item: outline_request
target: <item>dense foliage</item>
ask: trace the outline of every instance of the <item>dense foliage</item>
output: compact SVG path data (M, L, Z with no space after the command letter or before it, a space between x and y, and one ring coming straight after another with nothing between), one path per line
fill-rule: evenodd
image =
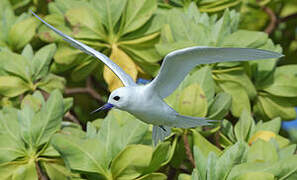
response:
M286 131L281 128L281 122L296 119L297 93L297 70L296 59L297 47L296 22L297 2L292 0L158 0L0 0L0 7L0 54L0 177L7 180L28 179L50 179L54 180L69 179L136 179L140 180L157 179L177 179L181 180L198 179L297 179L297 158L296 154L297 130L293 129ZM165 141L153 148L151 139L152 127L143 123L128 113L118 110L92 115L88 114L93 110L105 102L110 92L122 85L115 75L99 61L64 42L61 38L29 14L30 8L55 27L110 57L137 81L150 80L157 74L162 60L166 54L174 50L191 46L243 47L264 49L285 54L285 58L258 61L225 63L197 66L165 101L181 114L220 120L211 126L193 128L188 130L176 128Z

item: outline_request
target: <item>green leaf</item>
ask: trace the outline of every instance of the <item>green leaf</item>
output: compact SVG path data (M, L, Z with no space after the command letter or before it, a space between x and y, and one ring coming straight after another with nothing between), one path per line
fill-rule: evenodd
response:
M63 91L65 87L66 81L63 77L52 74L50 74L48 75L36 84L37 87L45 91L50 93L51 92L57 89L61 91Z
M157 8L157 1L155 0L130 0L127 2L127 6L125 10L124 19L124 25L122 34L126 34L135 30L139 28L145 24L151 17L153 13Z
M214 101L210 106L208 109L208 113L207 117L210 117L208 118L218 120L224 118L227 114L228 113L231 106L231 102L232 98L231 95L221 92L223 93L218 93L214 99Z
M103 150L100 143L95 139L88 139L82 140L77 137L69 135L55 134L52 139L52 143L55 149L60 153L66 164L69 167L73 170L91 173L98 173L103 175L108 176L107 169L102 166L104 157Z
M97 130L95 126L90 122L87 123L87 128L86 137L89 138L95 138L97 135Z
M21 129L21 131L22 139L31 147L35 145L33 132L32 128L33 128L32 120L33 121L35 114L34 110L28 105L25 105L22 110L18 112L18 119Z
M71 31L70 28L65 25L65 19L63 15L59 14L51 14L44 17L44 20L53 26L61 31L66 34L70 34ZM57 34L50 29L45 25L41 25L39 29L38 27L38 35L41 40L46 42L48 43L52 43L58 40L62 40L62 37ZM50 5L54 4L55 3L50 3ZM72 4L75 2L71 1ZM66 1L67 0L63 1L66 2ZM59 2L61 2L60 0Z
M234 131L236 138L239 141L248 141L250 137L253 132L254 123L254 119L252 117L248 112L244 110L241 115L239 121L235 124Z
M126 112L114 109L108 113L108 116L104 120L98 134L98 139L102 144L101 149L105 152L105 156L104 161L100 162L107 168L112 159L126 146L130 144L136 144L140 142L145 135L147 131L148 127L147 125L134 118L133 116ZM121 136L117 135L121 134Z
M0 177L5 180L10 180L12 177L12 175L14 172L18 167L18 165L16 164L7 163L9 164L4 163L6 164L1 164L0 167Z
M219 159L216 163L216 177L219 179L223 179L227 178L228 174L229 171L237 164L243 163L246 157L247 148L247 144L242 142L239 142L226 149L224 153L221 155Z
M145 170L144 174L152 173L153 172L158 170L163 164L165 162L169 159L170 152L172 147L171 147L169 142L165 142L163 143L159 143L157 147L153 151L151 160L148 166Z
M26 58L31 61L32 60L34 56L34 52L32 46L29 44L27 44L22 51L21 55L25 57Z
M207 102L206 97L203 91L198 84L195 83L191 85L182 90L180 96L178 110L180 114L191 116L200 117L205 117L207 113Z
M60 157L60 155L57 150L54 149L52 145L48 145L44 151L40 154L40 156L47 157Z
M247 162L276 162L278 159L278 155L275 146L271 143L260 139L253 143L252 145L248 152L247 158Z
M167 178L165 174L161 173L150 173L152 174L148 174L136 179L137 180L166 180Z
M38 179L37 173L35 165L35 163L36 162L32 161L31 162L24 165L19 166L14 172L12 176L12 179L15 180L27 180Z
M70 110L73 105L73 103L74 99L71 97L67 98L65 98L63 99L64 109L64 114Z
M10 75L18 76L20 78L29 83L31 82L31 75L32 73L30 65L30 60L29 60L23 56L22 56L18 54L7 51L1 51L0 54L0 69L2 69L7 73Z
M181 173L180 175L179 173L178 180L191 180L192 179L190 175L189 174Z
M250 102L248 96L248 95L246 92L239 84L227 81L223 81L218 83L218 87L219 85L224 91L228 93L232 96L232 100L231 111L234 116L239 117L244 109L248 110L249 113L250 111Z
M288 158L292 155L293 155L296 150L296 144L292 144L288 146L280 149L278 153L279 153L279 159L283 159Z
M114 179L133 179L137 177L142 174L142 173L149 164L152 156L152 149L150 146L140 145L130 145L125 148L122 152L118 154L112 162L111 167L111 171Z
M15 50L18 50L23 48L27 43L31 41L35 34L35 31L40 22L38 21L34 18L29 18L18 22L12 26L8 36L10 46Z
M79 175L72 174L70 170L69 170L61 163L43 162L42 161L42 165L46 171L46 172L48 176L51 180L59 180L73 178L77 177L78 179Z
M22 141L20 140L22 139L17 139L17 141L16 141L8 135L2 134L0 134L0 140L1 138L0 145L0 164L9 162L21 157L25 156L25 152L21 149L23 148L19 146L18 142Z
M58 90L54 90L51 94L49 98L46 103L42 106L41 110L35 116L32 122L33 126L34 127L32 127L35 138L36 145L40 145L46 143L56 131L60 129L61 123L64 114L63 99L61 94Z
M74 81L81 81L86 79L98 66L98 62L93 58L88 58L84 59L84 62L83 62L74 68L71 74L71 79Z
M261 162L243 163L234 167L229 174L228 178L227 179L229 180L237 178L234 178L240 175L243 174L250 172L265 172L273 174L275 176L279 179L284 179L294 174L297 170L296 166L297 162L297 156L295 155L289 157L273 163L267 162L265 163Z
M193 147L194 160L195 160L196 169L198 173L199 179L204 180L206 180L207 170L208 162L207 157L209 157L212 152L209 153L208 156L201 151L201 147L199 147L195 145Z
M70 23L72 25L72 29L74 37L80 39L85 39L102 40L106 39L106 35L100 18L98 18L103 12L99 10L98 12L93 9L95 8L92 8L84 6L84 7L73 8L67 11L65 15L67 19Z
M256 31L243 30L239 30L225 37L224 40L223 46L226 47L242 47L253 48L257 48L267 43L268 37L267 33Z
M278 134L280 130L281 126L281 120L278 116L277 118L275 118L269 121L265 122L262 123L262 121L257 123L256 127L255 132L260 131L271 131L275 133L276 134Z
M216 154L214 152L210 152L208 156L207 164L207 168L206 170L207 174L206 175L206 179L217 179L216 176L216 163L218 162L218 158Z
M37 80L44 77L48 74L49 66L53 56L56 50L56 46L55 44L51 44L43 47L38 51L36 53L33 59L32 58L33 68L32 66L33 72L33 81Z
M219 77L219 81L225 81L236 84L245 90L248 95L250 99L254 99L256 97L257 93L255 88L253 84L249 78L242 69L238 70L238 67L233 67L235 68L231 68L220 70L213 70L213 72L217 72L215 74L218 79ZM224 70L227 71L229 72L224 72Z
M34 91L33 95L30 94L26 95L22 101L21 106L22 110L26 105L29 105L35 112L39 111L42 106L45 102L44 98L43 97L43 96L40 91Z
M233 126L231 122L227 120L224 119L222 122L221 127L221 132L228 137L231 141L235 142L236 141L235 136L233 132Z
M194 146L197 146L205 157L207 157L210 152L214 152L216 155L220 155L221 153L220 149L219 149L208 141L208 140L204 138L204 137L194 130L192 130L193 136L193 140Z
M126 5L126 0L122 1L112 0L91 0L91 6L95 8L99 13L102 24L104 24L106 28L111 34L113 33L113 29L116 24L120 18L121 15Z
M295 109L291 105L279 98L269 95L265 95L267 94L260 96L259 97L259 102L263 109L266 115L271 119L278 117L280 117L284 120L291 120L296 118L296 113Z
M29 90L30 90L26 82L25 82L21 79L17 77L13 76L0 76L0 94L4 96L10 97L14 97L19 95Z
M254 179L269 180L274 180L275 178L273 174L264 172L248 172L250 173L246 173L236 177L236 180L247 180Z
M207 98L207 102L210 102L213 98L215 94L215 83L212 77L211 69L207 66L205 66L198 70L193 73L191 73L183 83L184 88L185 87L189 85L194 83L198 83L202 89L205 94L206 98Z
M54 61L60 65L67 65L71 67L67 67L68 69L75 65L75 62L80 59L85 59L87 55L82 52L82 51L71 46L70 46L64 42L62 42L58 44L58 48L54 56Z

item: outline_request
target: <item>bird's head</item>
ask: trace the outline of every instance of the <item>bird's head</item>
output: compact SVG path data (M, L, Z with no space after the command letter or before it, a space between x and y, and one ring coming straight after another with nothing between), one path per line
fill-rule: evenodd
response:
M127 87L122 87L113 91L110 95L107 103L101 107L92 112L93 113L103 110L110 109L114 107L120 109L124 110L129 106L131 98L132 90L131 88Z

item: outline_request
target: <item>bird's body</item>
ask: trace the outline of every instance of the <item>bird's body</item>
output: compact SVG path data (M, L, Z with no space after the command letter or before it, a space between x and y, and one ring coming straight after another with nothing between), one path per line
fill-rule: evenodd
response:
M167 104L163 99L170 95L175 90L191 69L200 64L207 64L220 62L237 61L244 61L260 59L277 58L281 57L282 55L278 53L264 50L245 48L227 48L205 47L197 46L183 49L171 52L164 59L159 74L149 84L143 85L137 85L128 74L127 74L117 65L105 55L78 41L64 34L60 31L50 25L38 16L32 12L37 18L54 31L61 36L69 43L73 46L92 56L93 56L100 60L112 70L117 75L124 85L125 87L119 88L113 91L109 97L107 104L96 110L109 109L113 107L126 111L130 113L140 120L149 124L153 124L153 141L155 145L160 141L164 140L166 136L170 135L170 127L189 128L198 126L209 125L212 120L208 120L205 118L184 116L179 114Z
M172 118L177 115L177 112L173 109L161 98L155 93L152 91L150 91L149 87L145 85L137 85L139 86L125 87L119 88L118 91L122 91L123 88L128 90L126 91L128 92L132 92L130 93L134 95L129 98L129 101L131 101L128 106L123 107L119 107L119 109L124 110L132 114L140 120L141 120L146 123L156 125L160 125L173 126L174 122L176 118Z

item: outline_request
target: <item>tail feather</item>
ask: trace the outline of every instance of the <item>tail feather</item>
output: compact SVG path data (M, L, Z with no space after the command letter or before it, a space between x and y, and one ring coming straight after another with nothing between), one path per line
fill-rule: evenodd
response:
M192 128L198 126L203 126L212 125L211 121L212 122L218 122L215 120L209 120L205 118L198 117L194 117L179 115L177 115L177 120L175 124L172 125L179 128Z
M154 146L155 146L160 142L158 141L163 141L165 138L171 134L171 128L167 126L161 126L155 125L153 126L152 137Z

